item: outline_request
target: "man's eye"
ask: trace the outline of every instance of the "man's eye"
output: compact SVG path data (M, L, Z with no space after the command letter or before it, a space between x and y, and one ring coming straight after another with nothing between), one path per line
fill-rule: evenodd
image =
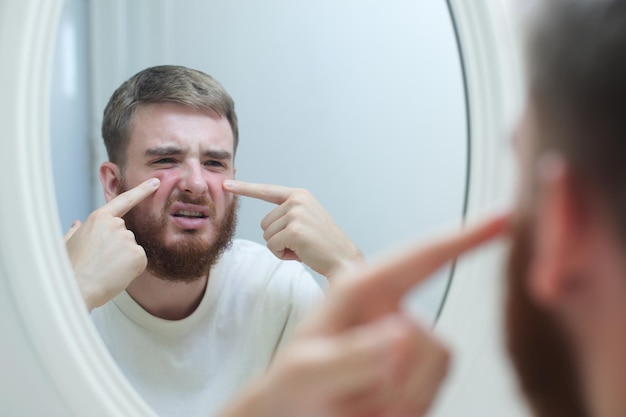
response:
M168 164L175 163L176 161L175 159L171 158L163 158L153 161L153 164Z
M212 160L204 162L205 166L213 167L217 167L221 168L225 167L225 164L219 161L213 160Z

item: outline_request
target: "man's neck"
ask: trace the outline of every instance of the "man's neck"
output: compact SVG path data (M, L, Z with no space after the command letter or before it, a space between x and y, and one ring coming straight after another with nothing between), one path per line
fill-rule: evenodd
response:
M208 276L201 277L189 283L181 282L172 282L160 279L145 271L131 283L126 290L129 295L145 310L149 313L157 317L168 320L179 320L189 316L193 313L200 303L203 297L208 280Z

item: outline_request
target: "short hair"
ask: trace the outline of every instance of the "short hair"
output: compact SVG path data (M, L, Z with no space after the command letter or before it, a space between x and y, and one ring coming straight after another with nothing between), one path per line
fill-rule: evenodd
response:
M102 134L110 161L122 167L125 166L132 119L134 113L141 105L156 103L177 103L199 109L210 109L228 120L233 134L235 152L238 145L238 123L233 100L219 82L209 75L200 71L180 66L165 65L151 67L143 70L133 76L122 84L112 95L104 111L102 127Z
M554 150L562 154L571 165L576 175L593 185L607 200L622 238L626 240L626 0L544 0L544 5L533 18L526 42L526 57L530 99L535 107L539 128L538 151Z

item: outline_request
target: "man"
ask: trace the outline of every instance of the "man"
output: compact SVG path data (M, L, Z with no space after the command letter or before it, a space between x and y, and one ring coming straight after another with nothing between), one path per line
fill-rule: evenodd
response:
M107 204L90 215L83 225L77 224L67 235L67 245L81 292L105 344L130 382L150 405L162 416L210 416L251 377L263 371L309 309L323 297L320 287L299 263L278 260L300 260L330 279L339 268L361 258L360 252L307 191L275 186L251 184L234 181L238 132L237 119L232 99L219 83L204 73L175 65L146 68L116 89L105 110L102 131L109 158L99 169ZM237 194L261 198L279 205L262 222L269 249L249 241L232 240L236 224Z
M626 0L548 0L535 13L527 41L528 102L515 137L520 169L520 185L508 268L506 318L507 346L522 389L536 417L609 417L626 415L626 265ZM249 387L222 415L231 416L310 415L312 409L323 410L326 416L391 415L423 415L434 396L447 362L441 359L444 350L432 336L399 320L398 298L437 265L504 231L506 219L498 219L402 256L372 270L354 274L359 280L346 279L329 294L325 305L304 324L298 337L280 354L264 378ZM283 390L295 394L310 407L302 411L288 396L275 394ZM293 370L311 370L311 363L324 371L305 373L310 382L299 381ZM351 351L359 360L340 354L341 349ZM406 402L408 392L412 392L415 403ZM401 401L388 389L399 389ZM307 346L313 344L321 348L314 353ZM311 402L310 390L317 397Z
M538 417L626 416L626 404L622 391L626 381L626 230L626 65L626 0L551 0L538 10L531 25L527 42L528 102L516 137L521 169L521 183L518 219L509 266L507 317L508 346L523 389Z

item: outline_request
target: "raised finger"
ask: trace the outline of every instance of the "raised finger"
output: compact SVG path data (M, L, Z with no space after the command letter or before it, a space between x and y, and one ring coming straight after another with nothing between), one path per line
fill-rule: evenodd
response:
M441 267L468 251L488 241L505 233L508 228L509 220L509 214L492 217L477 224L468 227L461 231L442 238L436 239L432 243L411 248L371 269L365 276L364 284L369 285L385 287L387 294L401 298L412 288L428 278Z
M373 320L381 316L398 310L401 301L408 291L431 276L436 270L465 252L502 234L507 230L509 215L501 215L467 228L450 236L438 239L429 244L410 248L391 258L372 267L351 272L352 280L349 275L342 280L337 280L340 285L336 285L334 292L330 292L326 302L326 308L318 311L318 315L310 323L306 330L315 333L319 331L339 331L349 326Z
M225 180L223 183L224 189L234 194L258 199L275 204L279 205L285 202L294 190L294 189L287 187L276 185L253 183L246 182L235 180Z
M158 178L152 178L147 180L135 187L125 192L120 194L103 206L100 210L107 212L113 216L118 217L122 217L131 209L158 189L160 182Z

